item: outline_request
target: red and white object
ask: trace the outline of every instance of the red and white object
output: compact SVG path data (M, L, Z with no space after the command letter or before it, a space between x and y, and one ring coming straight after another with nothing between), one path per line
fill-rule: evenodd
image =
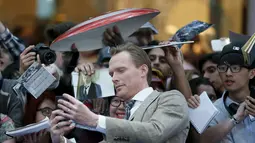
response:
M107 28L111 28L114 26L118 27L123 38L126 39L143 25L161 12L155 9L144 9L133 8L131 9L126 9L108 13L91 19L83 22L77 25L64 33L54 40L50 47L52 50L59 51L71 51L72 44L75 44L76 48L80 51L88 51L103 48L103 44L102 41L103 37L103 33Z

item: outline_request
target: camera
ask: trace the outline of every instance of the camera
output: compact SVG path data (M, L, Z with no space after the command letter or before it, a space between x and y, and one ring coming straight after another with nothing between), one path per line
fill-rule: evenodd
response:
M55 51L52 50L47 46L41 43L38 44L34 47L36 48L34 48L29 52L34 52L39 55L41 63L47 65L49 65L55 62L56 60L56 55Z

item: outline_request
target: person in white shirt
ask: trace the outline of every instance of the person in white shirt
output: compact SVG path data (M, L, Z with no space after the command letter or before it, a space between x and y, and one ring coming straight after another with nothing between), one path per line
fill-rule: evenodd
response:
M91 130L95 130L104 134L106 142L133 142L160 143L164 142L173 143L185 143L189 128L188 109L186 101L183 95L178 91L174 90L162 93L155 91L149 86L151 78L151 64L148 56L144 50L131 43L128 43L111 49L112 58L109 63L109 73L112 77L112 80L116 89L116 96L121 97L126 103L126 120L107 117L93 113L83 104L79 101L71 96L66 94L62 95L68 100L59 100L58 103L59 110L54 111L54 114L59 114L55 118L64 119L68 119L72 120L76 123ZM73 128L73 126L66 122L60 122L57 124L52 124L51 129L55 132L67 131ZM133 103L133 107L129 108L130 103Z

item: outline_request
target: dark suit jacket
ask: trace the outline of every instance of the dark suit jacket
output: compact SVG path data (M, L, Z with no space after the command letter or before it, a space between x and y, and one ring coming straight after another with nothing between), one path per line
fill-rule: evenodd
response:
M101 86L93 82L92 82L89 88L88 94L86 98L85 97L85 101L87 99L94 99L100 97L102 97L102 93ZM80 93L79 95L81 96L83 93L84 88L85 88L83 84L80 88L79 94Z

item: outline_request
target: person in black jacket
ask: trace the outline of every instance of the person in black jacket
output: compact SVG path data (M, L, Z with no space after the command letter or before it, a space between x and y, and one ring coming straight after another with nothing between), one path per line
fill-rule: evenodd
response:
M12 119L15 124L15 127L21 127L22 125L22 121L24 113L23 108L22 102L18 95L17 97L16 95L13 91L9 91L6 89L4 89L8 91L3 91L3 87L2 85L6 84L6 82L5 80L1 78L0 81L0 113L4 114L8 116ZM15 83L15 81L11 81L9 85Z

